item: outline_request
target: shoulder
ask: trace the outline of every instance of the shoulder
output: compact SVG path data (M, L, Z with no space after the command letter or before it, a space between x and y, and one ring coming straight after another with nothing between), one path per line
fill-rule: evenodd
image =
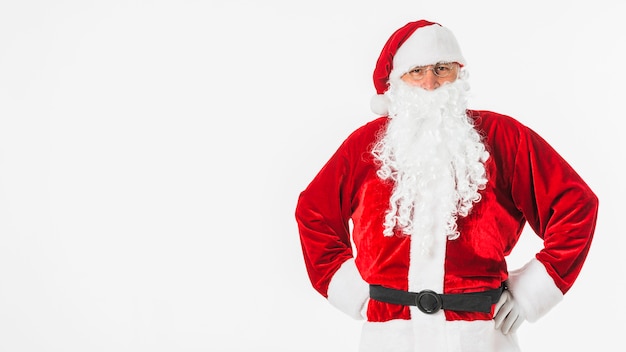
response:
M474 122L476 128L484 137L490 140L499 139L503 138L509 141L512 139L518 140L520 138L524 138L530 131L528 127L516 119L508 115L486 110L468 110L468 115Z
M383 133L388 122L390 118L386 117L379 117L359 127L355 130L348 136L344 142L344 146L346 144L368 145L377 140L381 133Z
M375 135L384 130L390 118L386 117L379 117L361 126L354 131L352 135L358 136L365 135Z
M519 121L512 117L508 115L486 110L468 110L468 116L475 122L477 126L483 126L489 128L496 126L503 128L516 129L522 130L527 127Z

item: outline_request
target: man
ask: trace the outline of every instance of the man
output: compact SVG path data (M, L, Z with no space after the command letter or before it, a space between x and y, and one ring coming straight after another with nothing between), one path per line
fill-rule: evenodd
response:
M382 116L359 128L348 137L299 197L296 214L306 267L313 286L336 307L358 320L366 316L359 351L519 351L515 332L524 320L535 321L557 304L574 283L586 258L594 232L598 206L597 197L564 159L539 135L513 118L492 112L467 109L468 85L465 72L466 63L452 31L436 23L420 20L398 29L385 44L374 71L374 84L377 91L371 107ZM521 269L509 270L505 259L517 242L526 223L543 239L544 247Z

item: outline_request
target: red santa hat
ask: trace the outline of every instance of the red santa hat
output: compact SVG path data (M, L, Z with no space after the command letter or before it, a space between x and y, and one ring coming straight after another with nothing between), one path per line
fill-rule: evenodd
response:
M457 62L462 65L466 64L456 39L451 31L437 23L424 20L410 22L393 33L386 43L381 52L376 65L373 76L374 84L377 94L371 99L371 110L378 114L385 116L388 112L388 102L384 94L388 87L389 78L399 78L413 67L434 64L440 62Z

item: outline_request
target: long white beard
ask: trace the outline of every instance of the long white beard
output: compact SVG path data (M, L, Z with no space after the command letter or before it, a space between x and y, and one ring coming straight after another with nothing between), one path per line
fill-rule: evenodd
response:
M457 216L467 216L474 203L480 200L479 190L484 189L487 179L484 164L489 155L466 112L469 86L465 80L459 79L432 91L410 86L400 80L392 81L386 95L390 103L389 110L391 119L384 134L371 152L380 163L378 175L381 179L395 181L390 201L390 207L385 218L384 236L391 236L398 230L407 235L418 236L422 239L422 251L427 253L433 241L433 236L447 236L450 240L458 237Z

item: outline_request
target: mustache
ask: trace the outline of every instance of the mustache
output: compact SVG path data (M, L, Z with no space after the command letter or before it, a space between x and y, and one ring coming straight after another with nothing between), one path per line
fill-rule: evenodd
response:
M389 103L389 117L394 118L400 117L411 118L416 120L449 116L456 116L463 119L468 105L469 85L464 79L458 79L455 81L444 85L434 90L430 91L414 86L408 84L401 80L397 80L390 82L390 87L386 93Z

